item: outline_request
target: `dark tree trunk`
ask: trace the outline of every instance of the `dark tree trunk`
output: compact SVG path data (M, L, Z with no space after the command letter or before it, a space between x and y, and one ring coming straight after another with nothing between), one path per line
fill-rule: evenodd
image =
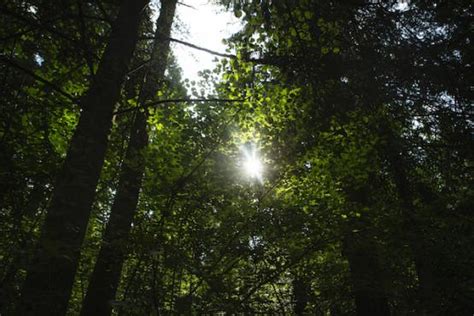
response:
M377 247L374 237L370 232L372 225L371 220L366 213L360 217L352 220L344 237L343 244L344 255L348 259L356 305L356 312L358 316L368 316L372 315L383 316L390 315L390 310L384 284L384 275L379 261ZM366 185L360 188L353 187L346 189L349 200L354 207L358 207L370 205L370 201L369 197L370 187Z
M361 229L356 232L348 233L345 238L344 245L344 252L349 262L357 313L358 316L381 316L390 315L390 311L385 291L381 281L383 279L374 244L370 239L370 236L365 236L364 228L366 229L365 225L362 225Z
M414 199L412 189L408 179L406 158L403 154L402 146L392 131L387 131L389 143L387 154L387 158L391 166L398 195L401 203L403 223L406 228L406 237L412 252L415 265L419 281L419 297L421 304L420 313L426 313L426 315L435 315L439 313L439 301L436 297L436 284L434 271L432 261L437 259L432 257L430 247L425 240L422 232L424 225L417 219L416 210L413 204Z
M22 205L22 210L19 212L15 212L16 216L13 224L14 226L12 234L17 238L15 246L11 249L9 254L4 257L11 259L8 265L6 260L2 263L6 265L5 273L2 276L0 283L0 315L8 315L13 312L10 310L14 307L17 300L18 302L18 290L16 287L19 278L18 271L25 268L25 249L28 249L30 245L27 240L28 232L22 229L22 220L24 216L31 218L33 214L41 208L45 201L45 192L44 183L40 182L34 185L34 187L29 194L28 200Z
M144 167L143 150L147 145L146 116L141 112L137 112L132 128L130 139L125 159L120 175L119 186L111 212L110 218L104 234L103 241L93 273L91 277L86 296L82 308L81 315L110 315L112 306L110 301L114 299L120 277L122 266L126 253L126 242L137 203L142 180Z
M420 299L424 310L430 315L436 314L437 308L432 309L435 301L435 285L433 268L431 262L430 249L424 240L424 237L421 231L422 229L422 224L415 219L415 210L412 203L412 198L409 190L407 178L403 167L400 161L398 161L394 171L399 196L402 202L403 214L404 221L407 232L408 241L412 252L419 281L419 285Z
M145 111L137 111L119 181L119 188L112 207L109 222L105 231L101 248L88 288L81 312L82 316L97 315L110 315L112 311L112 302L115 297L124 261L127 253L126 248L131 226L137 205L143 176L145 168L145 161L143 153L147 145L148 141L146 126L147 116ZM176 4L176 0L161 1L161 10L157 25L156 37L148 70L145 75L143 87L138 101L143 105L152 98L164 77L169 51L169 43L167 39L170 35Z
M309 301L311 291L311 287L308 280L304 279L304 275L302 276L295 276L292 283L293 290L294 308L294 315L305 315L305 310L307 305Z
M97 184L102 167L112 121L112 112L120 94L121 86L129 65L138 37L138 28L142 12L149 0L125 0L122 4L96 75L88 91L81 101L82 112L68 151L66 159L58 178L42 230L35 261L30 266L23 288L18 315L65 315L80 255L80 249L88 222Z

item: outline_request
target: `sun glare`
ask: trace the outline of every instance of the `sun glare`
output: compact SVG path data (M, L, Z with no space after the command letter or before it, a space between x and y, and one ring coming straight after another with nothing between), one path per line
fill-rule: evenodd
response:
M242 146L242 150L244 154L243 168L247 176L251 178L259 180L261 183L263 180L263 165L255 147L252 143L250 146Z

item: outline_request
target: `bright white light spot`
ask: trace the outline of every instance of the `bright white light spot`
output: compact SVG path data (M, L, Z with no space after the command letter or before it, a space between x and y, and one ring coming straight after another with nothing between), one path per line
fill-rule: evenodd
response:
M34 56L35 61L40 67L43 64L44 60L44 58L40 55L37 53L35 53Z
M251 144L250 145L241 147L244 154L243 168L247 176L251 178L259 180L261 183L263 180L263 165L255 147L255 145Z
M262 166L261 162L259 161L257 157L251 157L247 159L244 166L246 171L249 176L256 178L261 178L262 170L263 169Z
M36 14L38 10L38 8L36 6L32 5L30 5L27 9L28 12L34 14Z
M394 9L400 11L405 11L409 10L410 6L410 0L397 0L399 1L395 4Z

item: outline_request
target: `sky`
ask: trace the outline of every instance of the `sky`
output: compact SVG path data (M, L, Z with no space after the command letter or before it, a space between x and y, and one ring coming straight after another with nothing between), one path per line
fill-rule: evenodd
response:
M240 22L231 11L227 12L220 6L214 4L208 0L181 0L185 5L178 4L176 14L177 18L174 24L172 38L180 39L205 48L220 52L225 52L226 47L221 40L227 38L240 29ZM176 43L172 43L172 49L183 72L183 79L198 80L198 71L206 69L214 69L215 65L213 61L216 57L210 54L191 48Z

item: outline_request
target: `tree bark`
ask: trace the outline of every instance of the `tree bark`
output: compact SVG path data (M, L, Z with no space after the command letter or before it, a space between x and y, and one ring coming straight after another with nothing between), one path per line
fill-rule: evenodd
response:
M303 276L295 275L292 282L293 294L294 305L293 310L295 315L305 315L305 310L310 298L311 289L311 285L309 284L308 280L304 279L304 274Z
M386 154L393 173L396 188L401 205L403 222L406 229L406 237L413 254L413 258L419 281L419 298L421 305L418 311L424 315L435 315L439 314L440 308L436 290L436 279L432 261L436 259L432 257L430 247L426 241L422 231L424 226L417 218L416 214L416 210L413 203L414 199L413 192L407 174L407 163L403 153L403 146L392 131L386 131L389 146Z
M65 315L80 255L80 249L88 222L97 184L104 160L114 107L119 97L122 83L126 73L138 39L138 29L142 11L149 0L124 0L121 6L96 75L87 92L81 101L82 113L71 141L65 161L56 183L51 202L42 229L35 261L29 267L23 289L18 315Z
M143 150L146 146L147 142L146 123L146 116L141 112L137 112L132 128L130 140L120 176L119 183L119 188L112 207L109 221L105 231L102 244L88 288L81 312L81 315L110 315L112 306L111 302L114 298L120 277L122 266L126 253L126 242L135 210L142 181L144 165Z
M354 218L349 225L345 234L343 242L343 248L344 254L348 260L351 275L353 291L355 297L356 313L359 316L375 315L380 316L390 316L390 310L387 295L384 285L384 277L378 257L377 245L370 231L372 225L369 216L365 214L358 218ZM349 200L354 206L368 206L370 201L368 196L369 188L364 186L358 189L354 187L346 189Z
M88 288L81 312L82 316L97 315L111 315L113 303L115 297L124 261L127 253L126 248L132 222L138 202L141 185L145 169L144 151L148 143L148 138L146 126L147 118L146 109L142 111L137 111L119 181L119 188L112 207L109 222L105 231L101 248ZM167 59L169 52L169 39L177 0L162 0L160 16L157 22L156 38L154 43L148 70L145 75L143 86L139 98L139 104L143 105L147 101L152 99L164 78L164 74L167 64Z
M381 275L380 266L378 262L374 243L370 241L370 236L366 236L362 226L362 230L355 232L348 233L345 238L344 243L344 251L349 263L356 306L356 312L358 316L364 316L373 315L381 316L390 315L390 311L387 298L381 280L383 279Z

